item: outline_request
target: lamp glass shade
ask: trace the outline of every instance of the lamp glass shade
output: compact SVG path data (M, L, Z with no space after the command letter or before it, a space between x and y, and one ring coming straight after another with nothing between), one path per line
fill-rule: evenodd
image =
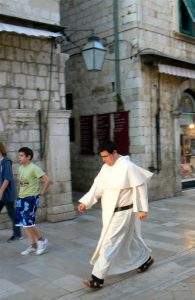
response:
M105 48L101 43L97 37L90 37L88 43L84 46L82 50L82 54L87 70L92 71L99 71L101 70L103 66L106 49Z

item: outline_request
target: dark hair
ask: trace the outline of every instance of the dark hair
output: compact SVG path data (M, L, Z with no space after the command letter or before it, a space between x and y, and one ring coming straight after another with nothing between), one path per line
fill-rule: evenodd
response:
M19 149L18 152L21 152L25 154L25 156L30 156L31 157L30 160L32 160L33 156L33 152L30 148L26 147L23 147Z
M117 152L118 148L115 142L113 141L106 141L104 142L99 146L98 151L99 152L107 151L108 153L112 154L114 150L115 151L116 150Z
M2 155L2 156L6 156L7 154L6 148L5 148L4 144L0 142L0 151Z

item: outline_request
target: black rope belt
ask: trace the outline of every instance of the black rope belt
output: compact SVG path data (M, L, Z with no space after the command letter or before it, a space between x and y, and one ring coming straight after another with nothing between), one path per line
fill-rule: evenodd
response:
M133 206L133 204L131 204L126 206L120 207L116 207L114 211L115 212L126 210L131 209Z

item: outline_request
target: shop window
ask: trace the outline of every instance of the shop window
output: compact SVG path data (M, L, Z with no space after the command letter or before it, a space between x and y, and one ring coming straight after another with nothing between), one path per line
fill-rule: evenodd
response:
M182 186L185 187L190 187L189 183L192 184L190 185L195 184L195 98L193 97L193 93L184 92L182 96L180 104L180 108L182 113L180 119L180 136L181 158L181 163L180 167L181 171Z
M191 36L195 37L195 7L194 0L179 0L179 16L180 32Z

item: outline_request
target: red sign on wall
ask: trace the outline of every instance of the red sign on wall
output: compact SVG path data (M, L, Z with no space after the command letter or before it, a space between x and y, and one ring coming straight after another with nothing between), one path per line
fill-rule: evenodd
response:
M97 115L97 135L99 146L102 142L110 140L110 114L100 114L102 115Z
M80 126L81 144L81 154L90 154L88 155L94 154L93 149L93 116L81 116L80 119Z
M128 155L129 153L129 136L128 132L129 128L128 121L128 112L116 112L118 113L114 113L114 139L119 149L119 153L123 155Z

